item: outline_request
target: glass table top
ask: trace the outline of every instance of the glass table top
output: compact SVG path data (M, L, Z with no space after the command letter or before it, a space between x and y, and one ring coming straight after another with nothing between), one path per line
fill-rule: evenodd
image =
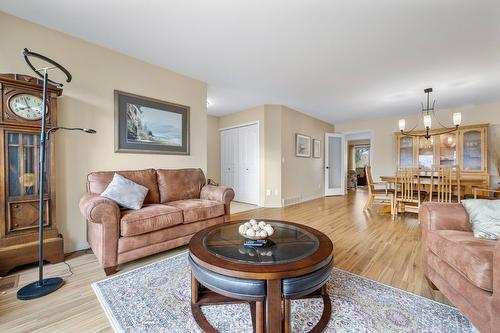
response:
M238 228L242 223L222 225L207 233L203 239L203 246L212 254L223 259L238 263L255 264L276 264L293 262L309 256L319 249L319 241L315 235L299 227L283 223L271 221L270 223L275 229L275 233L267 239L267 245L260 247L249 247L243 245L246 239L238 233Z

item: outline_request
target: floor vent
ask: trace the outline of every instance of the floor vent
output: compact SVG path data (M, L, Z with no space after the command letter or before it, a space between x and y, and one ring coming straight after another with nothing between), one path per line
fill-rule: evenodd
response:
M299 196L295 196L297 197L291 197L283 199L283 206L287 206L297 204L301 202L301 197Z
M17 275L13 275L5 277L0 277L0 293L9 289L16 288L18 285L19 275L15 274Z

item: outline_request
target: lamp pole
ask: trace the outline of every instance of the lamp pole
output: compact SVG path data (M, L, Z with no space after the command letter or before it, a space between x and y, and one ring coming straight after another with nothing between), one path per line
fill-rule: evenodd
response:
M48 78L47 69L44 69L43 92L43 108L41 130L40 136L39 157L39 164L38 168L39 176L38 182L39 190L39 242L38 246L39 252L39 279L38 283L40 287L44 284L43 278L43 230L44 202L43 198L44 190L44 179L45 153L46 147L45 143L46 139L45 133L46 123L47 97L47 80ZM60 282L62 286L62 278Z

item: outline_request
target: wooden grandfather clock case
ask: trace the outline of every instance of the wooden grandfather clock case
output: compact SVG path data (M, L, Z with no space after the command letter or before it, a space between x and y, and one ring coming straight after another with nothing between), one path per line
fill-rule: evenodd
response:
M38 164L42 106L42 80L27 75L11 74L0 74L0 147L1 151L0 160L0 276L4 276L14 267L38 261ZM64 258L63 251L63 238L58 232L56 225L55 210L55 180L54 137L48 141L46 156L46 174L44 194L44 260L53 263L61 262ZM56 125L57 109L57 97L62 94L62 90L49 84L48 93L47 129Z

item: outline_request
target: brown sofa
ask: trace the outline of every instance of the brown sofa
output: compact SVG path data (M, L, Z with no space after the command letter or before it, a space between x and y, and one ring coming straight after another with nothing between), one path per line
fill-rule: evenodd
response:
M430 281L433 288L437 287L472 323L480 332L500 332L500 241L484 240L474 238L466 211L460 203L424 203L420 209L420 214L422 233L422 263L424 274Z
M87 193L80 199L80 209L87 221L87 240L107 275L115 273L118 265L133 260L187 244L194 233L209 226L229 221L230 211L230 203L234 196L233 189L219 186L205 185L205 177L201 169L162 170L149 169L134 171L118 171L96 172L89 174L87 178ZM149 189L142 208L138 210L120 209L116 202L100 196L112 179L115 172Z

